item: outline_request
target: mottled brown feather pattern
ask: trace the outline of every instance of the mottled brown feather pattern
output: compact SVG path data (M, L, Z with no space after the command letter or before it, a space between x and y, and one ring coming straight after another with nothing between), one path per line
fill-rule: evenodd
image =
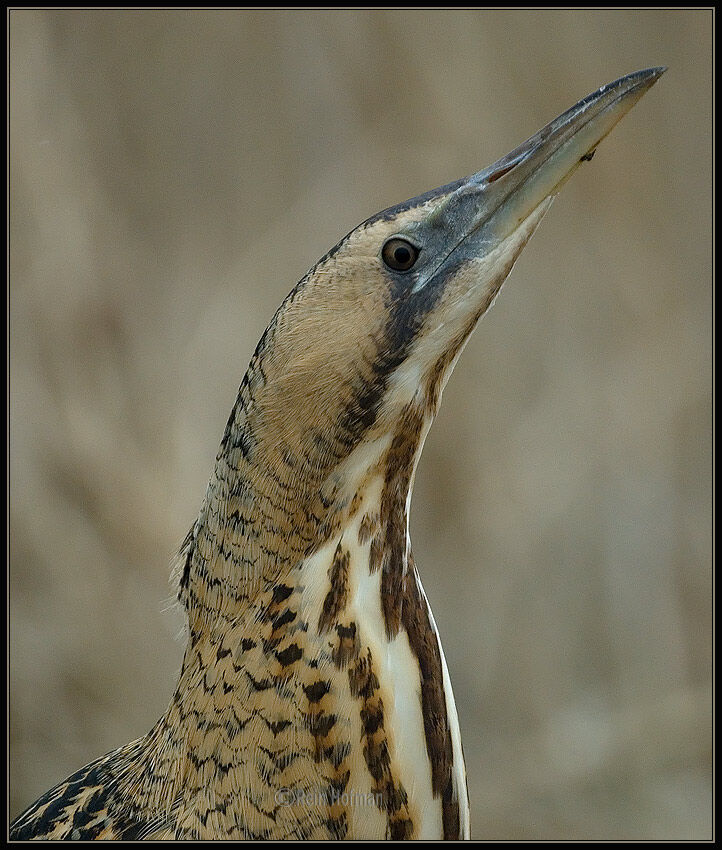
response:
M396 635L400 627L408 567L407 560L407 497L409 493L424 422L424 414L416 405L410 405L402 417L385 460L384 477L384 486L381 499L380 521L383 531L382 556L381 560L382 574L382 602L387 634L390 640ZM375 566L372 559L371 570Z
M363 546L367 542L374 537L379 524L378 514L374 513L366 513L359 527L358 538L359 545Z
M438 637L431 623L428 608L407 542L407 497L411 487L425 421L432 417L440 400L440 392L449 367L464 339L460 340L430 374L424 394L425 407L411 404L405 411L385 459L384 470L385 477L380 516L381 530L375 551L383 552L382 603L387 633L391 639L402 626L407 633L411 649L419 663L425 741L432 767L432 785L434 796L441 797L445 838L458 839L460 828L459 806L452 782L453 750L445 695L441 657ZM374 547L372 543L370 570L376 569Z
M324 633L330 628L331 624L337 621L339 615L344 609L348 595L348 574L350 559L349 551L343 549L340 541L333 558L333 562L328 572L329 588L324 601L318 624L319 633Z
M408 634L411 647L419 662L424 723L424 730L432 768L432 784L434 796L441 796L444 837L455 840L459 838L460 826L459 802L454 790L452 777L453 751L443 680L443 671L438 637L431 623L427 604L420 587L420 583L412 557L410 557L410 572L402 615L403 625Z
M362 744L364 757L373 781L372 789L387 817L387 837L392 839L409 838L413 836L414 822L409 809L406 791L396 777L390 754L388 735L385 726L384 706L381 686L375 672L371 650L367 648L365 652L359 653L349 668L348 675L351 694L359 700L363 733Z

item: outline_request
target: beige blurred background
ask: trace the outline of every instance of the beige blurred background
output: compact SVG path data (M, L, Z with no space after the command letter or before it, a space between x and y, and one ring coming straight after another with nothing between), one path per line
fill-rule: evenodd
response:
M488 165L599 85L639 68L667 63L669 70L566 186L455 369L419 468L411 523L415 553L440 631L457 698L468 769L474 837L488 839L705 839L711 836L711 205L712 11L47 11L10 11L10 664L10 815L85 762L149 729L171 697L182 655L181 616L170 604L169 563L198 510L228 413L256 342L278 304L312 263L357 223L380 209Z

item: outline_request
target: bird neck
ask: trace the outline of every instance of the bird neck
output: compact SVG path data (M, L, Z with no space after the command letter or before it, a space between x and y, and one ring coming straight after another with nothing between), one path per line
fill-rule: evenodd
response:
M164 717L149 735L143 757L145 785L128 790L148 808L175 819L175 837L231 834L239 826L228 813L244 811L243 834L263 837L267 830L298 837L299 823L309 823L307 838L337 838L361 834L384 838L458 836L464 829L465 779L453 698L435 626L412 560L407 524L414 469L428 425L423 409L410 404L393 432L360 442L320 483L298 482L292 499L283 501L284 480L278 474L253 477L246 468L241 484L230 476L232 451L221 451L196 536L183 590L193 603L189 640L176 693ZM234 577L231 567L250 563L258 557L260 573ZM289 788L296 789L293 801L285 798ZM361 805L349 804L346 798L366 801ZM297 473L310 465L292 464Z
M415 468L433 411L413 401L407 404L390 429L379 422L362 432L347 428L325 429L306 426L302 443L285 438L266 440L264 406L255 403L252 392L252 368L248 371L228 423L198 519L184 542L179 596L187 611L191 634L201 634L221 622L230 623L246 619L262 591L287 581L294 583L299 570L317 552L340 538L363 510L361 535L370 541L372 570L381 569L383 577L384 618L389 635L398 632L400 612L399 590L408 568L407 519Z

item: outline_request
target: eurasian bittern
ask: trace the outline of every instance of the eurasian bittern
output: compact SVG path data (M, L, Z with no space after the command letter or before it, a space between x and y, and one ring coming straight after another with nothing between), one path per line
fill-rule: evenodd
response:
M410 497L421 449L455 361L565 180L665 70L656 68L630 74L586 97L492 167L375 214L340 241L307 274L284 301L257 346L224 433L205 500L181 550L180 598L187 612L189 637L178 685L167 712L147 735L89 764L37 800L11 826L11 838L225 839L469 838L469 808L459 726L450 681L435 626L412 556L408 528Z

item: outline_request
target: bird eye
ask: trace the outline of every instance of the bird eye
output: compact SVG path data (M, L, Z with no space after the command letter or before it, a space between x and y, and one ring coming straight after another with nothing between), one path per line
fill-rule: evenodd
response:
M419 254L419 250L412 244L404 239L396 237L391 237L384 245L382 249L382 258L385 264L390 268L396 271L408 271L415 263Z

